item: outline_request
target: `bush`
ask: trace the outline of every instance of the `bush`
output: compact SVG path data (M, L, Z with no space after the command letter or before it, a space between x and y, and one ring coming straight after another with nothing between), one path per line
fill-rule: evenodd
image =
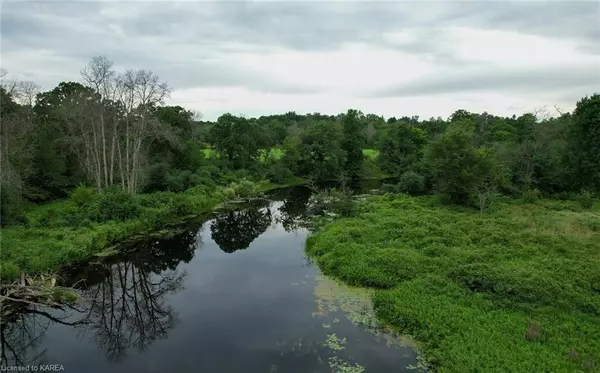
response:
M408 171L401 175L398 185L398 191L406 193L413 195L418 195L423 193L425 189L425 178L413 171Z
M24 201L19 193L16 189L6 185L2 185L0 188L0 226L4 226L13 224L17 224L25 222L24 207Z
M368 179L375 179L382 178L386 176L384 172L380 169L379 160L375 157L367 156L363 161L361 173L363 178Z
M176 194L172 192L157 192L149 194L141 195L136 197L140 206L148 208L160 208L165 206L169 204Z
M399 188L398 185L394 184L392 184L384 183L383 185L382 183L381 190L385 193L397 193L399 192Z
M541 197L541 192L536 188L532 189L526 189L526 190L522 192L522 198L524 202L529 203L534 203L540 199Z
M593 194L589 191L587 190L583 190L577 197L577 199L582 207L585 209L591 209L595 203Z
M177 170L168 173L166 178L167 190L173 192L182 192L199 182L200 178L198 175L196 175L189 170L181 171Z
M171 216L176 216L181 217L190 215L194 213L194 208L190 202L185 196L181 195L175 195L170 201L167 207L168 214Z
M237 182L231 183L228 187L234 190L234 196L245 197L257 194L259 191L259 186L255 183L246 179L242 179Z
M291 179L294 176L292 171L284 165L283 161L277 161L270 166L267 170L266 174L266 178L272 182L278 184L285 184L287 180Z
M169 172L170 166L168 163L164 162L153 164L146 169L145 176L147 180L143 188L144 193L159 191L167 190L168 186L167 176Z
M124 192L126 191L111 189L113 190L106 190L101 196L97 204L97 210L94 218L98 221L107 221L112 220L119 221L123 221L131 219L139 215L141 211L141 207L138 201L131 194Z
M95 189L86 186L81 184L75 188L71 194L70 199L76 206L81 207L89 206L93 204L97 200L99 196Z

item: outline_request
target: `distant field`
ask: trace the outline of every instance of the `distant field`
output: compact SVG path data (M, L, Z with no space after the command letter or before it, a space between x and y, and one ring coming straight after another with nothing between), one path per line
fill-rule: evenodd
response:
M363 154L368 157L373 159L378 157L379 153L379 151L375 149L363 149ZM282 149L278 148L272 148L270 151L270 155L272 155L275 159L279 160L283 156L283 152ZM207 158L212 156L215 151L214 149L206 148L202 150L204 154ZM261 157L261 161L264 161L265 157L263 157L265 156Z
M379 155L379 151L375 149L363 149L363 154L368 157L373 159L378 157Z

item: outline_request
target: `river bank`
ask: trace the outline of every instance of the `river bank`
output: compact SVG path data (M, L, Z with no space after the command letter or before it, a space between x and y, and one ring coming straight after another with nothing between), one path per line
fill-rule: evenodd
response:
M117 254L80 262L61 273L64 285L77 289L80 299L73 308L53 309L40 305L24 304L8 317L3 317L0 341L7 351L0 368L46 363L62 364L66 370L92 372L172 371L181 372L270 372L307 373L424 372L418 353L412 341L389 331L376 322L368 291L346 287L324 276L305 254L305 243L310 231L305 225L312 209L314 190L305 186L275 190L246 203L234 203L206 217L188 222L178 233L165 238L148 237L119 249ZM199 360L197 351L203 351Z
M600 344L600 251L600 211L597 206L588 211L575 202L546 200L533 203L507 200L496 204L484 215L470 209L442 206L432 197L411 197L399 195L374 196L360 203L357 217L338 219L307 240L307 253L315 258L323 272L351 285L374 288L373 301L378 318L421 341L430 366L440 372L490 372L500 370L514 372L597 372L599 368Z
M109 216L106 221L96 221L89 219L89 210L97 207L87 200L97 197L73 198L44 205L35 206L26 213L23 224L0 229L0 278L2 283L11 282L19 278L21 270L30 276L53 271L64 265L83 260L92 255L103 255L103 252L115 253L111 247L132 236L145 235L163 236L169 234L170 227L212 212L220 203L257 195L282 187L301 184L304 180L296 179L285 185L280 185L265 181L257 183L244 180L224 186L219 186L210 191L191 189L183 193L162 193L142 194L123 201L116 200L108 207L111 214L116 209L125 209L124 206L134 205L134 215L123 218Z

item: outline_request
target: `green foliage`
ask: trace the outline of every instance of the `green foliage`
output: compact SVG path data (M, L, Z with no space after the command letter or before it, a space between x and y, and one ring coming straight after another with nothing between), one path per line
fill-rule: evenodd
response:
M16 188L10 185L0 185L0 226L4 226L21 223L25 220L24 207L25 202Z
M373 158L369 156L366 156L363 162L362 166L361 175L363 179L382 179L388 176L381 170L380 165L376 158Z
M259 185L244 178L240 180L232 183L228 185L228 188L233 190L235 196L242 197L246 197L257 194L260 190Z
M583 208L586 209L591 209L594 205L595 201L594 196L589 190L583 190L577 197L577 199L580 203Z
M379 318L423 342L425 355L436 371L449 373L506 371L515 372L578 372L596 364L600 351L600 325L597 321L600 316L600 263L598 259L600 236L600 210L582 211L577 202L544 200L534 204L525 204L498 202L490 212L483 215L457 207L440 207L432 197L385 196L372 197L361 205L358 216L335 221L307 240L307 252L315 258L323 271L350 284L374 288L374 307Z
M201 180L200 176L196 174L190 170L175 170L167 173L165 183L166 181L166 190L173 192L182 192L193 186L198 184Z
M352 179L357 179L361 173L362 165L364 157L363 152L363 148L365 144L365 138L363 129L363 125L361 122L362 113L356 110L349 109L341 118L343 135L341 146L346 155L344 169L348 177Z
M532 189L527 189L522 192L522 198L524 202L529 203L534 203L538 201L542 196L541 197L541 192L536 188Z
M379 158L382 168L386 173L394 175L400 175L413 167L421 160L423 148L426 142L427 134L421 129L405 123L395 123L387 132L379 144L380 156Z
M293 173L290 169L285 166L284 162L280 161L276 161L267 165L266 178L274 183L279 184L285 184L286 182L294 177Z
M219 154L223 156L234 169L246 167L257 161L260 149L263 145L258 141L259 137L258 128L254 122L242 117L237 117L230 114L224 114L217 119L217 121L211 129L211 138L213 139L215 148Z
M175 194L171 199L167 205L167 211L171 216L175 216L180 218L186 216L190 215L194 213L194 208L187 197L183 195Z
M346 159L346 154L341 145L341 131L339 125L334 125L324 122L317 122L308 127L301 137L297 150L292 149L292 154L298 154L296 167L298 174L302 177L310 178L318 182L332 180L334 180L342 176Z
M111 220L118 221L125 221L137 217L141 212L141 207L136 199L130 194L124 191L117 189L112 190L107 190L103 192L98 201L96 215L95 217L97 221L107 221Z
M90 187L80 184L73 190L71 194L70 199L76 206L81 208L90 206L97 200L99 196L96 190Z
M143 190L145 193L149 193L159 191L164 191L168 189L168 184L167 179L170 167L170 165L166 162L159 162L150 165L146 168L145 172L145 176L146 182L144 183Z
M424 193L425 189L425 178L421 175L413 171L407 171L401 175L398 185L398 190L404 193L415 195L419 195Z
M595 94L589 97L587 96L578 101L575 109L573 113L573 143L571 149L574 153L574 159L577 172L579 186L589 188L593 190L600 190L600 155L600 94Z
M469 204L476 193L476 188L484 182L489 168L488 157L489 152L485 149L475 148L475 137L474 124L470 122L458 121L451 124L444 134L438 139L430 143L425 150L425 161L433 174L436 191L450 202L457 204Z

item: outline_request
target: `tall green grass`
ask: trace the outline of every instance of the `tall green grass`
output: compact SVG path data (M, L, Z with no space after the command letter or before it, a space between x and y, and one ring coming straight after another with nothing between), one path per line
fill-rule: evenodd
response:
M323 271L353 285L376 288L374 302L378 317L423 341L425 353L432 367L440 372L554 372L598 372L600 360L600 208L586 210L574 201L500 202L483 215L467 209L440 206L434 197L387 196L374 197L362 203L357 217L340 219L307 240L307 252L315 258Z

